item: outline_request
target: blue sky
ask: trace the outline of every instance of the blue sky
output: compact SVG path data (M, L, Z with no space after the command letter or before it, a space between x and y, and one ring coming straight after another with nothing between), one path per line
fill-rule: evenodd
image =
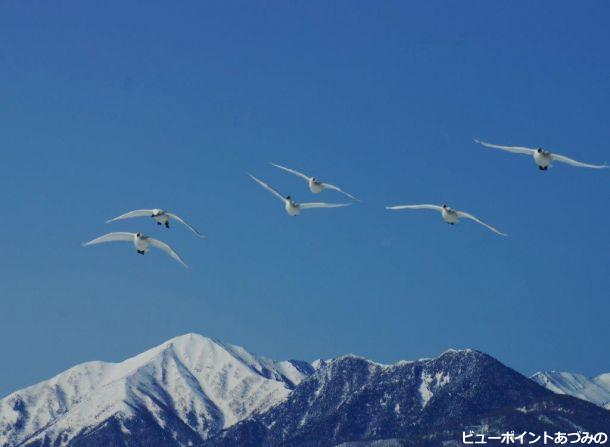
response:
M607 329L610 310L609 173L560 165L542 174L529 158L486 149L471 142L474 136L500 144L540 146L592 163L610 162L609 6L607 2L364 2L240 2L59 2L1 2L0 7L0 163L2 222L0 236L0 396L40 380L81 362L96 359L117 361L185 332L199 332L277 359L330 357L351 352L383 362L434 356L450 347L481 349L526 374L542 369L570 370L592 375L610 370ZM330 180L363 199L363 203L339 210L313 210L295 218L287 217L278 201L246 177L249 171L299 200L343 200L333 191L313 197L301 181L266 164L272 160ZM188 271L159 252L140 257L129 246L118 244L84 248L78 244L106 232L140 230L173 244L191 266ZM501 238L470 221L451 228L430 212L388 212L385 204L446 203L474 213L511 235ZM103 221L129 209L160 206L183 215L209 236L203 242L183 228L161 229L145 218L107 225Z

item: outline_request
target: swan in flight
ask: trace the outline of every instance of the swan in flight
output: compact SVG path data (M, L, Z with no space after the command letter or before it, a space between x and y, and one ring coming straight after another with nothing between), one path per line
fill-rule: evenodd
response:
M88 246L108 242L132 242L136 249L137 253L144 255L148 251L150 246L160 249L180 263L185 267L188 267L178 253L171 248L168 244L140 233L118 232L112 232L82 244L84 246Z
M345 195L353 200L361 202L361 200L346 192L334 185L327 183L322 182L316 178L311 176L306 175L297 171L274 163L269 163L273 166L297 176L302 178L308 182L309 189L314 193L317 194L321 192L326 189L334 190L339 192Z
M598 169L610 168L606 165L596 165L580 162L562 155L557 154L544 150L540 147L535 149L531 148L495 145L475 139L474 141L486 147L499 149L514 153L523 154L533 156L535 162L538 166L540 170L547 170L553 161L556 161L572 165L573 166Z
M158 225L163 225L167 228L170 228L168 220L173 219L183 224L199 237L204 238L205 236L183 219L177 215L166 211L162 209L140 209L138 210L131 211L106 221L108 223L124 219L139 217L151 217L156 221Z
M495 233L503 236L507 236L507 234L503 233L470 214L462 211L455 210L444 204L442 206L426 204L422 204L420 205L403 205L386 207L386 209L392 210L413 209L428 209L441 212L442 218L449 224L453 225L459 222L460 217L470 219L486 227Z
M272 193L283 202L286 212L293 217L301 213L299 212L304 209L315 208L333 208L351 205L350 203L337 204L316 202L317 203L297 203L289 196L284 197L279 192L269 185L250 174L249 176L260 185Z

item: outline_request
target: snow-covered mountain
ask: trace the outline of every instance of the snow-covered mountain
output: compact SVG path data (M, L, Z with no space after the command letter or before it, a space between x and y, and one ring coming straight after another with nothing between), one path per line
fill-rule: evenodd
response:
M147 430L152 425L182 445L194 445L209 435L232 425L256 412L262 412L286 398L290 392L313 368L305 362L288 361L278 362L253 355L240 347L226 344L193 333L172 339L159 346L120 363L91 362L79 365L53 378L9 395L0 401L0 447L10 447L21 445L45 445L62 446L70 444L71 440L92 434L103 425L113 424L125 435L141 428L141 421L146 421Z
M556 393L570 395L593 403L609 410L610 410L610 373L603 374L593 378L587 377L581 374L566 372L560 372L552 371L548 372L538 372L530 378L539 384Z
M552 392L487 355L474 350L449 350L435 358L384 365L351 355L310 363L295 361L278 362L251 354L242 348L193 334L186 334L120 363L89 362L75 367L49 380L14 393L0 400L0 447L284 447L396 447L401 445L460 446L462 430L468 429L497 434L507 430L539 432L577 430L610 432L610 412L586 401Z

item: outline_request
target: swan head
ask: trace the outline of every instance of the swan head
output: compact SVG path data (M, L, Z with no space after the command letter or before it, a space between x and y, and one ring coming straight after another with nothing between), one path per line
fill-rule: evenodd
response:
M164 210L160 209L153 209L153 216L158 216L164 214Z
M140 238L144 235L140 232L137 232L136 235L137 238Z
M544 152L543 151L542 148L538 147L536 150L536 152L540 154Z
M443 203L441 207L444 209L448 209L448 205L444 204Z

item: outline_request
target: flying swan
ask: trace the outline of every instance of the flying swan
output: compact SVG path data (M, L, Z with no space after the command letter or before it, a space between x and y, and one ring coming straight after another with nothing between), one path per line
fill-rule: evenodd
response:
M456 210L451 208L445 204L441 206L428 204L423 204L419 205L409 205L389 206L385 208L391 210L414 209L428 209L441 212L441 216L445 222L451 225L458 223L460 218L465 218L470 219L486 227L495 233L503 236L507 236L507 234L503 233L472 215L465 212Z
M317 194L321 192L326 189L329 189L337 191L345 195L353 200L361 202L361 200L348 193L344 191L338 187L329 183L322 182L316 178L311 176L306 175L297 171L274 163L269 163L273 166L297 176L300 177L308 182L309 189L314 193Z
M535 149L523 147L505 146L491 144L475 139L474 141L486 147L499 149L514 153L533 156L535 162L538 166L540 170L547 170L553 161L556 161L572 165L572 166L599 169L607 168L610 166L604 165L596 165L580 162L562 155L557 154L544 150L540 147Z
M116 221L130 218L141 217L151 217L156 221L158 225L163 225L167 228L170 228L169 223L170 219L173 219L183 224L199 237L203 238L206 237L195 228L183 219L177 215L161 209L140 209L138 210L131 211L106 221L106 223L110 223Z
M188 267L179 254L175 251L167 244L161 241L145 235L139 232L138 233L120 232L112 232L82 244L83 246L87 246L109 242L132 242L137 252L138 253L143 255L148 251L150 246L160 249L180 263L185 267Z

